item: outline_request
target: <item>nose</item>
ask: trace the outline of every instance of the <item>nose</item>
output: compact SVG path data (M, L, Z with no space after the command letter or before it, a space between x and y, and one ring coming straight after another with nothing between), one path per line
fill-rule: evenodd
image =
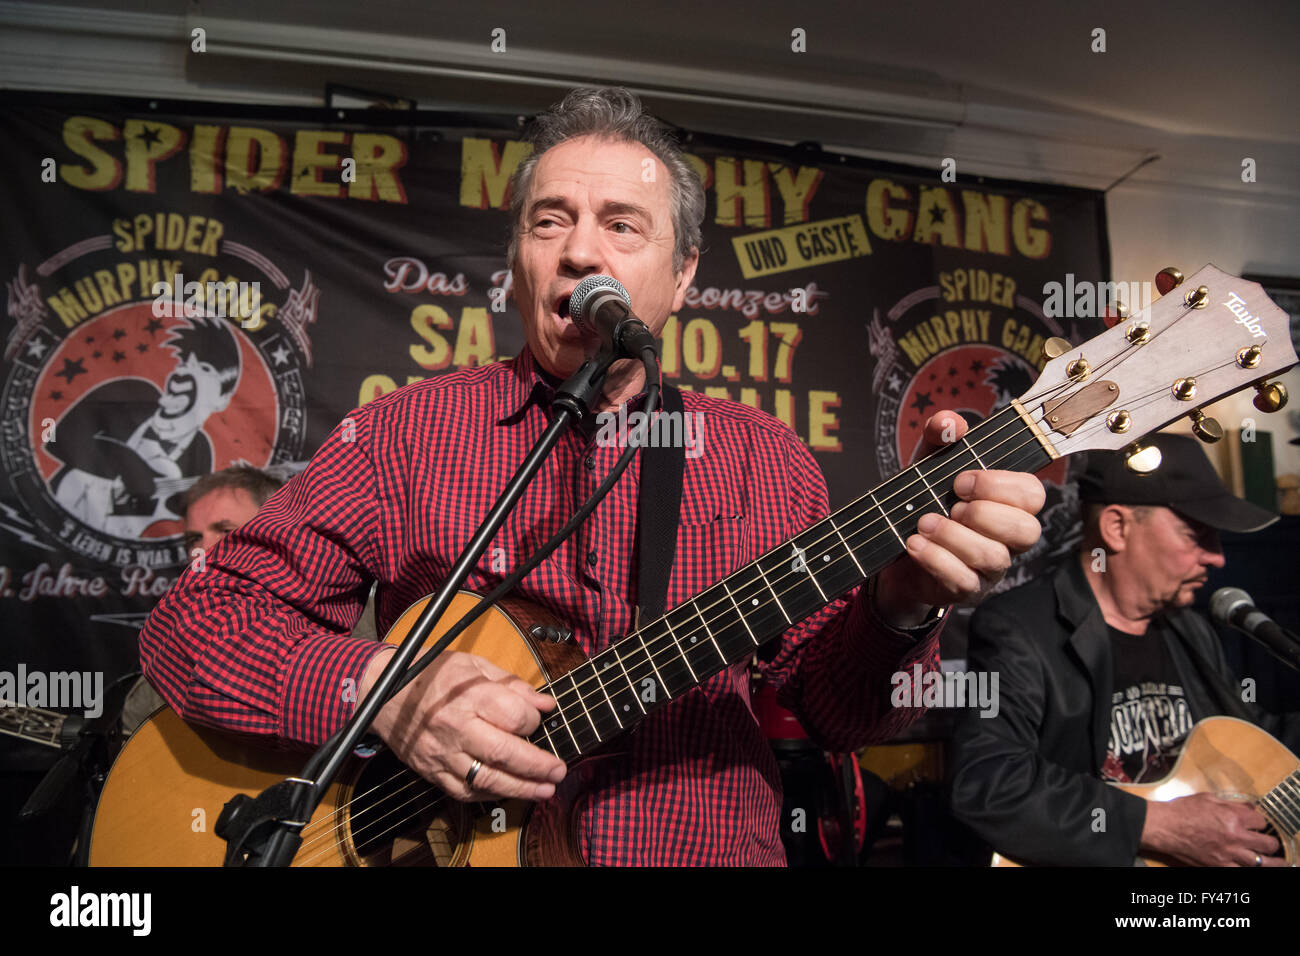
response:
M593 216L581 216L567 234L561 252L561 268L567 274L574 276L583 276L605 272L599 224Z

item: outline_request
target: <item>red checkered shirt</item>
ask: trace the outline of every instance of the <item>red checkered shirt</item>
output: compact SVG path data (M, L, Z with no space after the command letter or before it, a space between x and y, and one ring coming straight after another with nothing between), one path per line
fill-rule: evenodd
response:
M203 572L188 568L150 616L140 638L141 661L148 678L183 718L285 742L319 743L345 723L355 705L338 692L345 678L359 681L380 645L348 636L360 615L372 580L379 582L375 619L382 634L411 603L435 590L546 422L550 387L526 349L516 360L452 373L400 389L351 413L329 436L306 469L210 554ZM590 864L783 864L780 778L773 754L753 716L746 663L740 662L650 715L624 742L628 753L596 762L594 788L578 832ZM686 458L676 555L668 591L668 608L676 606L828 514L825 481L811 455L790 429L769 415L736 403L683 392L685 410L703 413L703 454ZM891 675L921 663L925 672L938 667L937 629L922 640L888 627L872 613L864 588L834 602L785 633L766 675L813 736L830 750L845 751L890 738L916 718L917 709L890 707ZM526 579L516 593L545 607L568 626L589 655L630 632L634 606L639 455L606 499L577 532ZM484 593L553 534L594 489L621 451L575 430L562 439L465 584Z

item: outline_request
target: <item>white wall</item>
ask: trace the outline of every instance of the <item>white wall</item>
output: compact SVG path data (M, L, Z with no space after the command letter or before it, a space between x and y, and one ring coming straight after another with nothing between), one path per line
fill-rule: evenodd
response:
M1107 195L1107 211L1115 281L1153 281L1155 273L1167 266L1177 266L1187 276L1208 262L1233 275L1247 272L1300 278L1300 204L1275 197L1255 202L1238 193L1226 194L1202 189L1125 184L1117 187ZM1226 428L1241 428L1243 418L1254 418L1259 429L1272 432L1277 474L1300 474L1300 447L1288 443L1300 434L1300 370L1293 370L1281 378L1293 400L1284 411L1266 416L1252 406L1253 390L1240 393L1205 409ZM1190 423L1185 419L1171 430L1190 431ZM1229 169L1224 175L1239 177L1239 172Z

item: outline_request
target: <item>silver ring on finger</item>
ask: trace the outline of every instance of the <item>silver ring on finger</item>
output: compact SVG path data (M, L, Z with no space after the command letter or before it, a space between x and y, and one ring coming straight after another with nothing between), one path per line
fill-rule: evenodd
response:
M1262 866L1262 856L1258 852L1255 856L1254 866L1258 867Z
M483 765L480 759L474 759L470 767L465 776L465 784L471 792L474 788L474 782Z

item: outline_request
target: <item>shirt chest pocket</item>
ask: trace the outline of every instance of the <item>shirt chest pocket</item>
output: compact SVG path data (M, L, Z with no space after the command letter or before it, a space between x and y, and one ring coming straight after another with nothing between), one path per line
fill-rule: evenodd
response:
M674 607L694 597L705 588L745 563L745 550L748 537L746 518L736 510L726 514L716 514L711 517L685 521L678 526L676 550L668 594L668 607Z

